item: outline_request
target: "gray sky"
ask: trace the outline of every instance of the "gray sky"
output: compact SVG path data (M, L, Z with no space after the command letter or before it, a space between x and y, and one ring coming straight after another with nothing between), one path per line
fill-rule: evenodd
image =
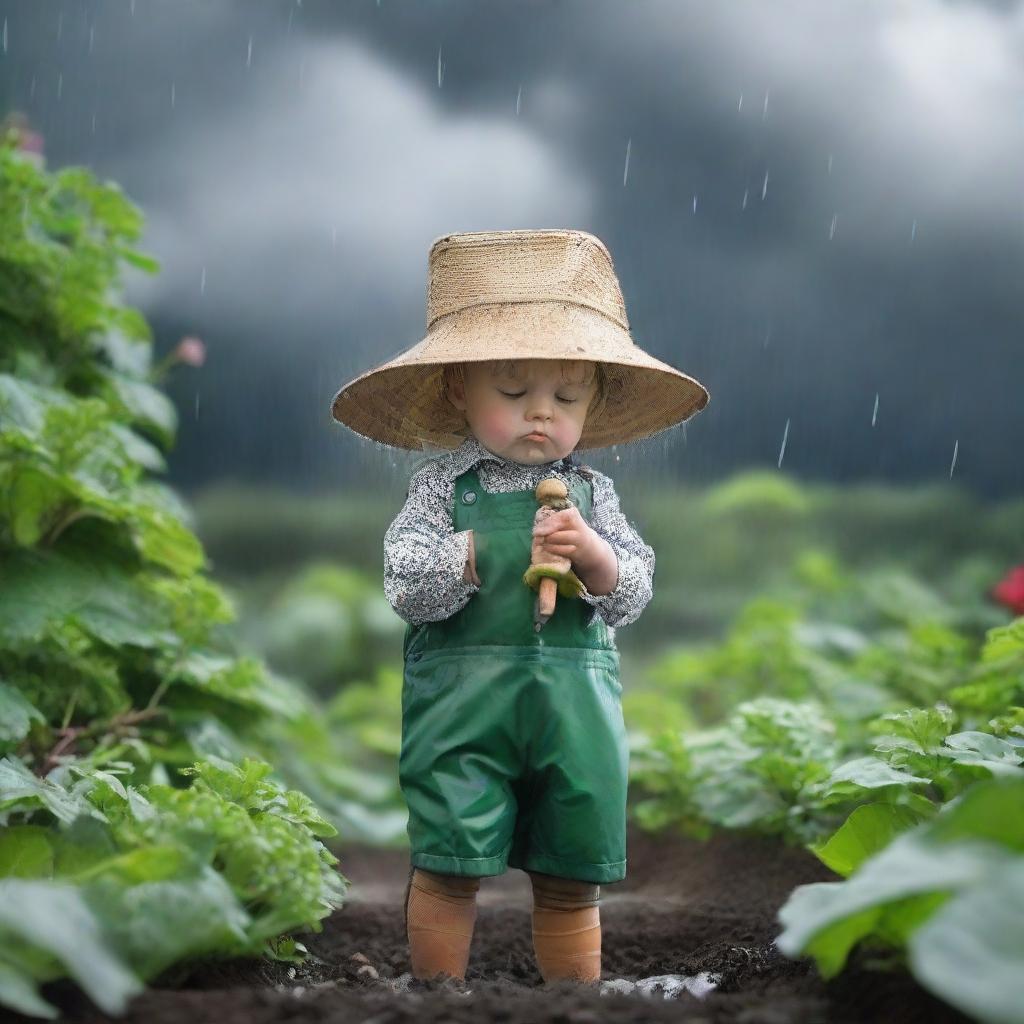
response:
M127 297L151 319L160 353L194 333L208 344L208 363L200 370L179 369L168 385L182 415L171 480L189 488L221 476L279 480L293 486L346 484L355 470L389 479L388 454L329 420L328 404L340 384L418 341L424 331L427 252L433 239L448 232L515 227L577 227L600 234L613 253L636 343L703 381L712 401L686 428L617 450L624 464L693 480L716 479L740 467L776 468L785 435L783 469L809 479L939 481L953 479L987 494L1024 493L1024 291L1024 6L1019 3L868 0L463 2L170 0L7 1L0 76L4 105L23 109L45 137L49 167L81 162L119 183L148 217L143 247L163 263L159 277L130 276Z

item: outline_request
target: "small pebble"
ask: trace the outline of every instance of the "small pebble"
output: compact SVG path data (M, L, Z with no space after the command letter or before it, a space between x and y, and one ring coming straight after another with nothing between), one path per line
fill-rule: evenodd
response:
M367 964L358 968L357 972L357 976L367 978L373 980L377 980L379 977L378 971L371 965Z
M369 964L370 962L368 958L361 952L356 952L350 956L350 960L356 961L363 964Z

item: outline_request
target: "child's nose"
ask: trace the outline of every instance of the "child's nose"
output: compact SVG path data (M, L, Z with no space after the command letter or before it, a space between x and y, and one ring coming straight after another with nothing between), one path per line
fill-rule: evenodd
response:
M553 404L550 400L542 397L538 397L533 400L527 414L529 419L550 419L552 414Z

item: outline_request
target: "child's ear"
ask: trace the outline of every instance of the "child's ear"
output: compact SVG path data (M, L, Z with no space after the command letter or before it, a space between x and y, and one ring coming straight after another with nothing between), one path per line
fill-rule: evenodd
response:
M466 407L465 389L463 376L458 367L446 367L444 372L446 395L453 406L461 411L465 411Z

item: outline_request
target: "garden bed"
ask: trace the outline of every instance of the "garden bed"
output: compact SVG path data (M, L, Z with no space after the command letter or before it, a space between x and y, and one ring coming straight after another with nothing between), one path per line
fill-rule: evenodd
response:
M796 884L837 878L808 852L767 839L720 835L705 843L680 837L633 831L629 838L629 878L602 889L603 960L602 983L607 991L567 983L545 990L535 965L531 946L528 878L519 870L483 881L465 994L453 983L409 981L408 950L403 928L402 900L408 871L406 854L363 847L341 847L342 868L353 883L350 900L317 933L302 937L312 956L301 966L242 960L183 965L155 980L148 992L134 999L122 1020L150 1024L243 1024L277 1021L358 1020L384 1024L407 1021L551 1021L568 1022L685 1020L711 1022L828 1022L834 1024L887 1020L955 1024L968 1020L924 991L905 972L867 970L864 955L855 956L840 977L822 982L809 960L791 961L774 950L772 940L779 930L774 914ZM704 973L716 979L715 989L700 999L686 992L672 997L608 991L607 981ZM93 1022L112 1019L98 1013L70 983L60 982L46 987L46 995L63 1008L68 1019Z

